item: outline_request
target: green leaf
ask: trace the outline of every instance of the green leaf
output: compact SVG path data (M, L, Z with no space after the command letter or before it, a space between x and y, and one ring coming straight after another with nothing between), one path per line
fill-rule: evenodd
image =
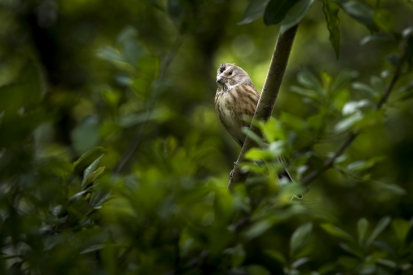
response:
M262 221L255 222L245 233L245 237L248 239L253 239L259 236L273 226L273 223L269 220L260 220Z
M359 264L360 260L356 258L347 256L341 256L340 258L339 256L337 263L340 265L344 266L346 269L351 270L353 269Z
M381 29L384 31L389 32L393 31L394 29L394 21L389 11L382 9L376 9L374 12L373 19L374 23Z
M353 255L358 257L359 259L363 259L364 257L363 252L358 246L353 243L342 243L342 242L339 244L342 249L348 252Z
M273 142L280 139L284 139L284 132L282 128L281 123L275 119L269 119L266 123L261 123L258 125L262 132L265 138L268 142Z
M393 220L391 225L393 230L395 233L398 240L402 243L404 242L407 235L411 227L410 223L408 221L401 219L396 219L394 220Z
M281 22L285 17L288 12L299 0L271 0L268 4L265 9L264 16L264 23L267 25L277 24Z
M396 268L397 266L397 264L393 261L386 259L377 259L377 261L376 262L382 265L384 265L391 268Z
M252 148L245 154L245 158L247 159L254 160L271 160L275 158L275 156L269 151L264 149Z
M298 259L291 264L291 267L295 269L296 269L303 264L309 261L311 259L309 258L305 257L307 258L302 258Z
M365 259L365 263L368 265L374 264L379 259L384 258L386 257L388 253L385 251L376 251L366 257Z
M265 254L271 257L279 262L283 264L285 264L287 261L283 254L278 251L272 250L265 250L264 253Z
M83 153L89 150L94 147L98 144L100 139L99 134L99 130L100 122L98 116L89 116L84 119L75 127L71 133L71 138L74 147L78 153Z
M393 37L388 34L380 33L376 33L369 35L363 38L360 42L361 45L364 45L368 43L368 42L375 41L389 41L393 40Z
M295 25L299 23L308 11L311 6L314 2L314 0L301 0L291 8L286 15L281 24L280 31L282 33L283 33Z
M238 244L238 245L232 248L227 249L223 252L226 254L230 254L232 259L232 266L235 267L241 265L245 259L246 253L242 244Z
M389 223L390 223L391 219L390 217L383 217L378 223L376 227L373 231L369 238L367 240L366 245L367 247L371 245L371 244L385 228Z
M243 24L247 24L263 16L267 5L270 0L251 0L251 1L244 14L242 20L238 23L239 25Z
M342 113L344 116L353 114L359 112L359 108L360 109L364 107L372 105L371 104L371 102L367 100L364 99L356 102L352 101L347 102L343 107L342 109Z
M371 31L378 31L378 29L374 22L373 17L374 12L372 10L361 3L356 1L350 1L342 4L342 7L345 12L351 17L360 23L365 26Z
M96 171L99 167L100 161L104 154L103 154L99 157L91 164L84 170L84 174L81 186L82 188L86 187L87 182L92 173Z
M374 185L378 188L384 189L384 190L392 193L396 195L402 195L406 194L406 191L404 189L399 186L395 184L387 184L382 182L374 181Z
M376 156L378 157L374 157L366 161L362 160L353 162L347 165L346 170L348 170L350 173L359 172L366 170L372 167L377 163L384 160L386 158L382 156Z
M358 235L358 240L361 245L364 242L369 223L366 218L362 218L358 221L357 225Z
M295 86L291 86L290 89L290 91L299 95L303 95L302 96L317 100L321 99L320 98L319 94L317 93L313 90L307 89L302 88L302 87Z
M323 11L326 19L327 27L329 31L329 38L331 45L332 45L336 55L337 60L339 58L340 48L340 38L339 21L338 14L339 10L339 6L331 0L323 0Z
M284 124L289 126L293 129L299 131L304 129L305 125L305 121L304 121L300 118L291 114L284 112L282 112L280 118L280 119Z
M398 67L400 65L401 61L401 59L399 55L395 53L394 53L392 54L391 54L387 56L387 60L395 67Z
M365 84L358 82L356 82L352 84L352 88L363 91L369 94L374 96L378 96L379 94L378 92L369 86Z
M257 143L260 147L265 147L265 143L263 141L261 137L260 137L250 129L248 128L243 128L242 131L244 133L251 139Z
M310 88L322 95L321 89L321 85L319 80L315 74L308 69L309 68L303 67L298 74L297 79L300 84L308 88Z
M40 102L42 96L45 92L45 86L43 82L43 77L42 72L35 61L30 60L25 63L23 68L19 75L18 79L14 83L6 85L0 87L0 112L1 116L3 116L2 112L5 111L5 115L14 114L18 111L17 110L23 107L29 107L34 106Z
M306 223L295 230L291 237L290 242L290 253L292 256L296 252L298 248L302 246L308 237L309 234L312 229L312 223Z
M373 88L379 93L383 94L386 88L386 86L384 80L382 78L375 76L371 76L370 83Z
M159 122L167 120L171 115L171 112L166 108L157 108L157 109L150 111L140 113L136 114L129 114L119 117L118 121L118 125L123 128L127 128L132 127L140 123L147 121L157 121Z
M86 159L87 159L96 154L100 154L100 155L105 152L105 149L102 147L96 147L90 150L89 150L83 154L82 154L80 158L73 163L74 168L75 167L77 166Z
M120 52L116 49L112 47L107 46L103 48L102 48L97 51L97 56L102 59L112 62L125 62L124 58Z
M353 237L346 232L339 228L331 224L326 223L322 223L324 224L321 224L321 228L322 228L328 233L331 235L341 238L351 241L353 241Z
M250 265L247 267L248 273L248 274L253 275L269 275L270 273L267 269L261 266L257 265Z
M347 86L351 81L359 76L359 74L357 71L353 70L342 70L333 81L330 88L332 92L335 92Z
M79 254L84 254L97 251L97 250L101 250L104 246L103 244L97 244L93 245L81 251Z
M334 129L335 129L336 132L343 132L351 128L358 122L362 120L364 115L359 112L357 112L340 121L336 124Z

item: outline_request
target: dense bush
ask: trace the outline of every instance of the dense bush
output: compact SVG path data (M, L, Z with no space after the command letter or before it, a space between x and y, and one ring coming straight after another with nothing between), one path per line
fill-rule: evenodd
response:
M335 0L301 0L211 1L87 1L21 0L0 2L0 146L1 274L374 274L413 274L412 192L413 116L411 98L413 94L413 7L411 1ZM247 133L259 146L248 151L242 169L251 173L246 183L236 185L231 192L227 190L228 176L240 150L220 124L213 107L216 67L222 62L234 62L247 70L257 87L262 88L278 32L285 31L301 21L275 110L274 119L255 122L267 143L252 132ZM278 156L286 157L295 182L286 184L277 180Z

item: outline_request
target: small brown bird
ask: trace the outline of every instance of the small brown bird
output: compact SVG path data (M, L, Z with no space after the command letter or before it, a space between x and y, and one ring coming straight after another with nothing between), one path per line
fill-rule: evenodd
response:
M249 127L250 123L244 119L247 117L253 118L260 95L257 91L248 74L241 68L233 64L224 63L218 68L216 80L218 87L215 97L215 108L222 124L231 136L237 141L240 146L243 146L246 136L241 130L245 127ZM284 167L284 171L279 174L280 179L285 178L289 181L293 181L287 170Z

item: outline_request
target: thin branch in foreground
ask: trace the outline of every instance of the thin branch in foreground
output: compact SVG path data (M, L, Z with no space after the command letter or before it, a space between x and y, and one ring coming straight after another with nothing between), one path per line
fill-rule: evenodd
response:
M321 169L314 171L309 174L302 180L301 179L301 184L308 185L321 174L330 168L333 167L336 160L352 143L359 135L359 131L351 132L343 143L332 157L326 161ZM407 59L408 53L408 48L405 46L403 55L396 69L390 82L383 95L379 101L376 106L376 110L380 110L387 101L390 95L393 90L396 83L399 79L401 75L401 71L403 66Z
M297 24L284 33L279 35L275 49L271 61L270 66L260 98L250 128L255 134L260 135L259 130L253 123L255 121L267 121L271 116L276 100L283 78L288 61L292 46L298 26ZM254 141L247 136L244 143L238 158L231 173L228 189L232 189L235 184L238 183L245 182L249 174L248 172L241 171L239 164L244 161L246 152L250 149L257 146Z
M119 174L125 166L129 161L136 151L139 144L145 128L148 120L146 120L138 126L132 139L116 165L114 171L115 174ZM158 79L154 81L159 81L164 79L166 75L166 72L170 65L177 52L183 41L183 38L180 34L175 41L168 54L163 58L159 72ZM151 116L153 108L154 103L152 103L152 106L148 106L146 111L147 113L147 118Z

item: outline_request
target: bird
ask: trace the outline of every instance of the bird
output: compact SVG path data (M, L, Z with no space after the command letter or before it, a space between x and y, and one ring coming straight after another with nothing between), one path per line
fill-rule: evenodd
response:
M243 131L243 128L250 126L250 121L246 120L246 118L253 118L260 96L247 72L240 67L230 63L221 63L217 71L216 81L218 86L215 96L215 108L222 125L242 148L246 135ZM277 176L282 180L285 179L290 182L293 181L288 171L284 166ZM280 162L284 165L284 161L280 158Z

